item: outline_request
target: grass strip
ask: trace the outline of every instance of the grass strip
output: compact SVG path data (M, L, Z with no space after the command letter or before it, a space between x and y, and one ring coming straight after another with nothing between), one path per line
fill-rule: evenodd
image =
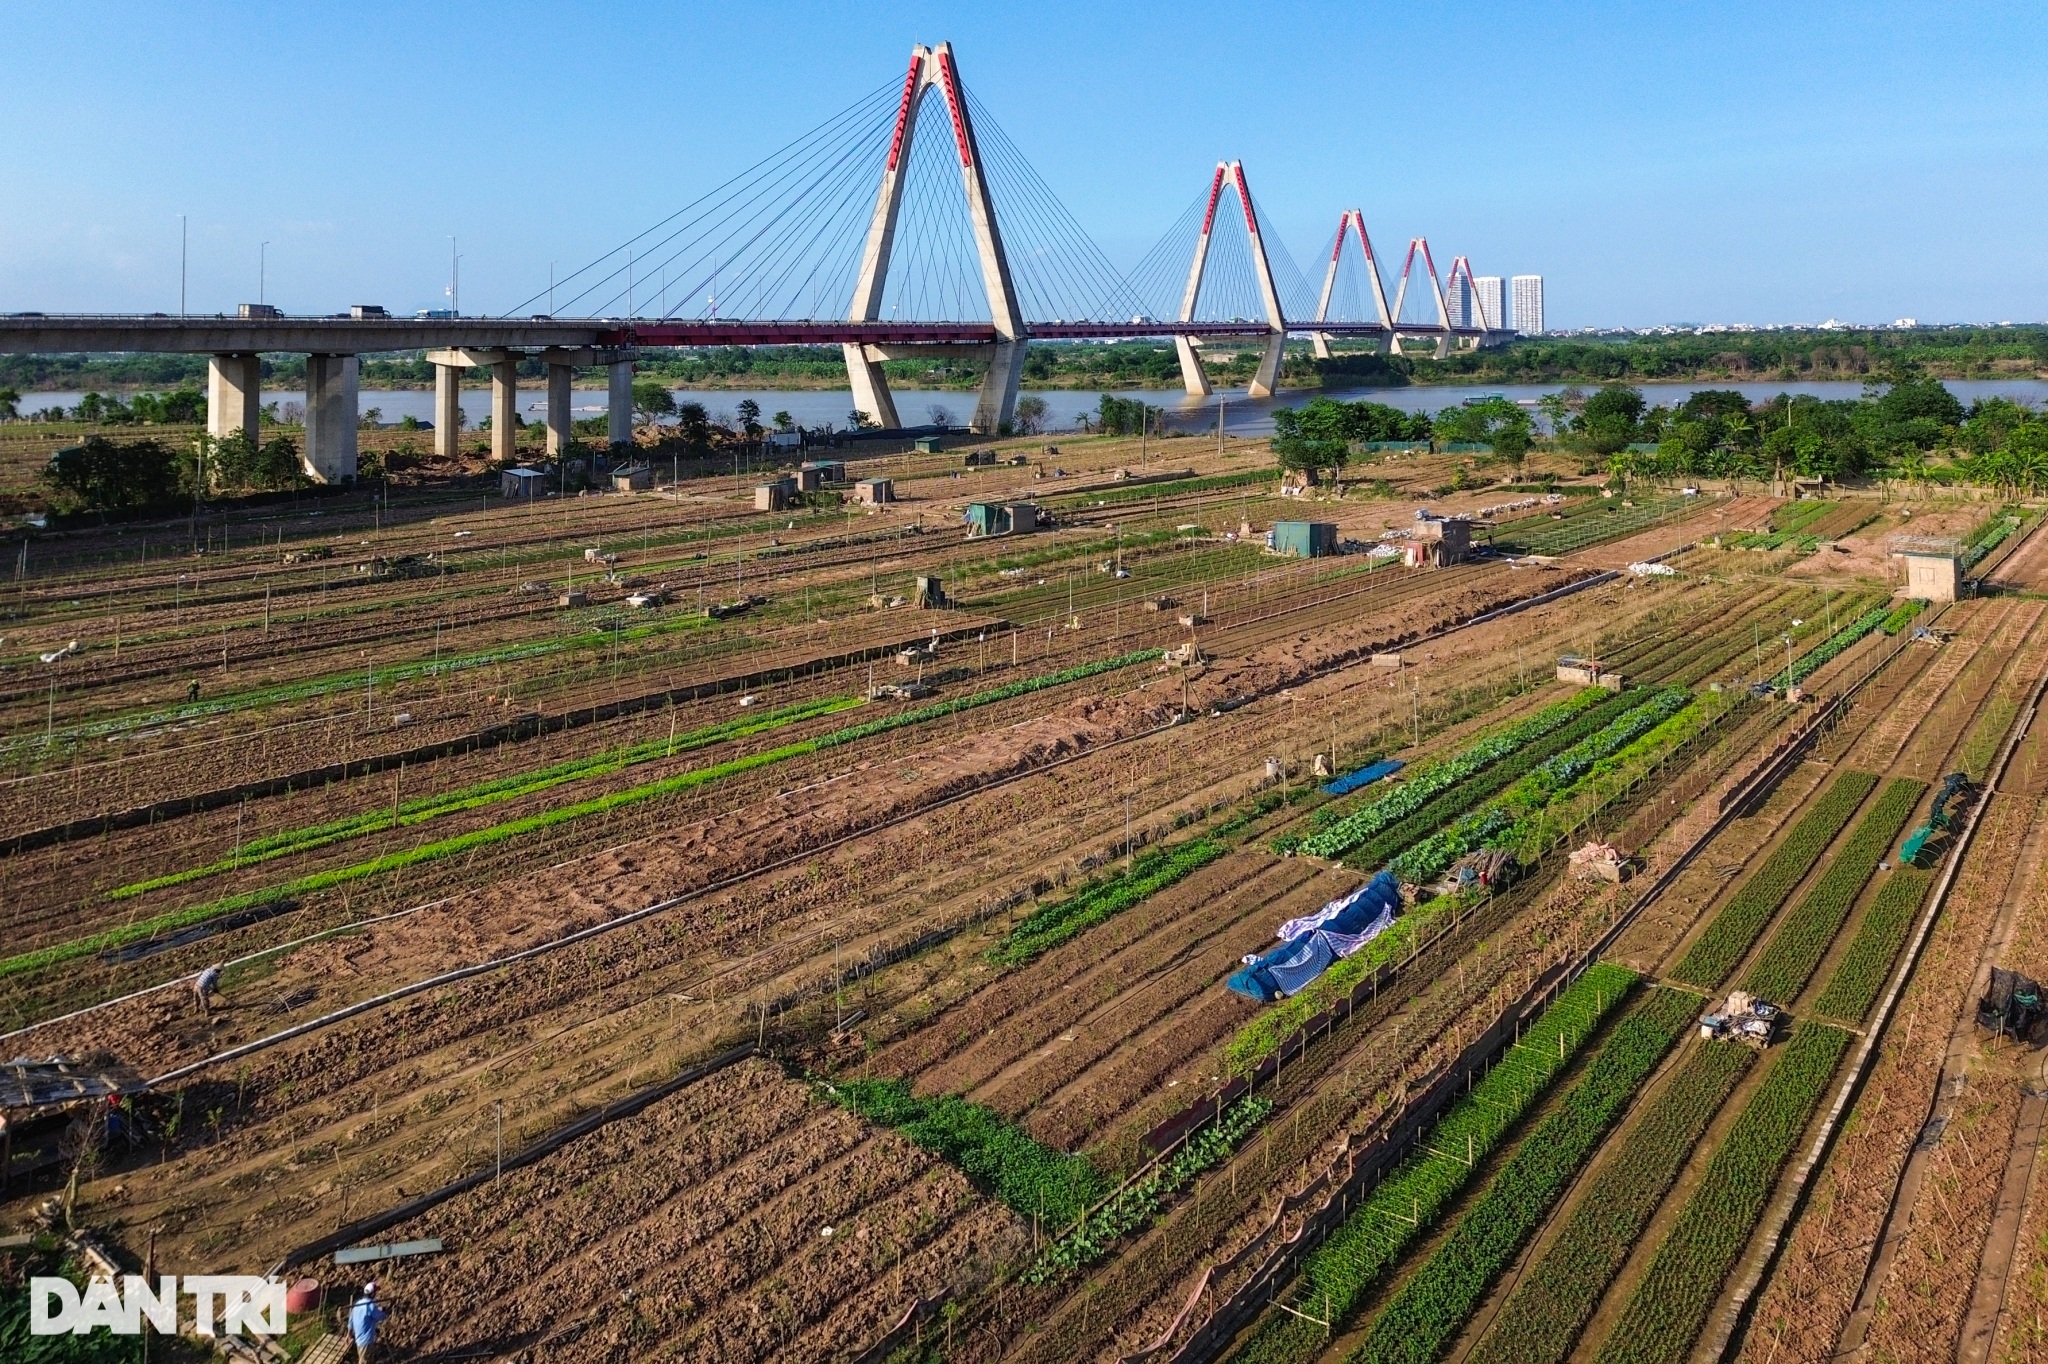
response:
M1503 730L1483 738L1452 757L1431 764L1411 773L1405 782L1300 843L1300 850L1309 855L1330 858L1342 856L1376 834L1413 815L1434 799L1482 769L1569 722L1582 711L1606 701L1607 695L1597 688L1587 688L1567 700L1558 702Z
M368 877L456 855L543 829L713 783L732 775L1158 658L1159 650L1142 650L916 709L581 801L347 865L305 875L277 885L226 897L0 960L0 978L35 970L259 905L272 904Z
M1202 837L1148 851L1136 857L1128 869L1109 877L1088 882L1072 895L1039 907L986 953L988 961L1014 966L1028 961L1165 888L1222 856L1228 846L1211 838Z
M1508 1266L1680 1035L1693 1023L1699 1001L1687 992L1658 989L1619 1022L1554 1112L1534 1127L1449 1234L1378 1315L1364 1341L1347 1357L1356 1364L1432 1364L1456 1337L1502 1271Z
M1713 1118L1757 1054L1739 1045L1705 1044L1683 1060L1670 1082L1623 1137L1612 1158L1598 1171L1559 1234L1520 1279L1470 1357L1471 1364L1559 1364L1570 1355L1579 1336Z
M1415 1152L1394 1168L1303 1263L1290 1306L1335 1328L1356 1310L1370 1286L1389 1270L1471 1180L1478 1162L1494 1149L1613 1010L1620 1006L1638 980L1633 971L1599 962L1572 984L1542 1013L1471 1092L1451 1106ZM1245 1364L1304 1364L1318 1356L1327 1342L1326 1328L1294 1314L1271 1310L1262 1319L1232 1358Z
M1816 1013L1855 1024L1861 1022L1875 1001L1907 936L1933 874L1902 866L1891 872L1873 899L1857 935L1842 956L1813 1008Z
M1184 1188L1200 1174L1224 1161L1272 1112L1272 1100L1248 1095L1226 1110L1219 1121L1204 1127L1150 1174L1122 1190L1044 1251L1023 1276L1025 1284L1036 1285L1061 1282L1105 1257L1118 1241L1146 1224L1160 1211L1166 1198Z
M996 1197L1018 1215L1061 1227L1077 1219L1109 1192L1104 1176L1084 1156L1064 1154L1040 1143L992 1109L955 1095L916 1097L907 1081L892 1079L857 1079L823 1083L820 1087L829 1098L874 1123L897 1130L911 1142L959 1169L979 1189Z
M1847 919L1861 891L1914 810L1926 788L1923 782L1901 777L1888 783L1806 895L1781 923L1745 977L1743 988L1768 1000L1789 1002L1798 996Z
M318 849L370 833L413 825L669 757L863 705L861 698L841 697L805 702L701 728L671 740L655 740L629 746L402 802L395 812L381 809L249 840L231 857L108 890L107 899L122 899L232 871L248 865Z
M1878 782L1875 775L1846 768L1774 851L1727 902L1671 974L1675 980L1711 990L1737 966L1780 905L1812 867Z
M1796 1145L1853 1035L1812 1021L1799 1024L1771 1062L1769 1072L1710 1161L1703 1176L1648 1265L1596 1359L1596 1364L1680 1364L1687 1356L1725 1282L1755 1228Z

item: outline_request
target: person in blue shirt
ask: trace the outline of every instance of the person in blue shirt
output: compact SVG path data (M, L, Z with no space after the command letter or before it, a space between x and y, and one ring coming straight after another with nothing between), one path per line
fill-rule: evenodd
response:
M374 1280L365 1284L361 1292L350 1308L348 1326L359 1364L372 1364L382 1354L377 1348L377 1339L381 1327L389 1315L389 1310L376 1301L378 1285Z

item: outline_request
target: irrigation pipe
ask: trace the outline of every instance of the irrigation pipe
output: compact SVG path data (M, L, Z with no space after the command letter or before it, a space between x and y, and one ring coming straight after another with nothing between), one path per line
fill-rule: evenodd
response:
M2044 694L2048 694L2048 671L2036 683L2027 706L2009 730L1995 767L1983 784L1984 798L1971 808L1905 954L1894 973L1878 1011L1866 1028L1850 1069L1839 1084L1833 1102L1790 1185L1767 1215L1763 1237L1751 1253L1753 1260L1709 1341L1694 1356L1702 1364L1725 1359L1752 1299L1778 1255L1787 1226L1803 1204L1812 1176L1827 1154L1845 1112L1860 1088L1872 1059L1958 875L1986 809L1997 796L2012 757L2037 718Z

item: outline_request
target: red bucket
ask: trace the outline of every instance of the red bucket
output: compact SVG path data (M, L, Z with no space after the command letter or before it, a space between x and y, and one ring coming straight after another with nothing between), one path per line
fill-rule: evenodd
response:
M323 1291L319 1281L311 1278L304 1278L290 1284L286 1292L286 1310L288 1315L298 1315L318 1310L322 1303Z

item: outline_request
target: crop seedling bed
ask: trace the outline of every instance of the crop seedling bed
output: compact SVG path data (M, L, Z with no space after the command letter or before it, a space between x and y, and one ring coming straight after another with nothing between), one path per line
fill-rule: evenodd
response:
M1890 873L1873 899L1855 939L1840 958L1825 988L1812 1006L1816 1013L1860 1025L1888 978L1894 962L1911 929L1913 919L1933 874L1902 866Z
M1924 782L1900 777L1888 783L1806 895L1784 919L1744 978L1744 989L1771 1001L1791 1001L1797 997L1846 921L1862 889L1912 813L1926 789Z
M1798 1023L1771 1063L1771 1068L1707 1166L1703 1176L1648 1265L1597 1358L1598 1364L1676 1364L1685 1358L1706 1322L1708 1314L1762 1214L1783 1169L1853 1036L1816 1022Z
M1618 1023L1555 1110L1533 1128L1440 1245L1379 1313L1364 1341L1348 1356L1352 1364L1432 1364L1456 1337L1501 1271L1508 1265L1680 1035L1692 1024L1698 1003L1690 993L1658 989Z
M1492 1070L1448 1110L1422 1140L1422 1146L1393 1169L1302 1264L1289 1313L1269 1311L1231 1357L1238 1364L1288 1364L1315 1359L1324 1344L1324 1329L1297 1312L1334 1326L1353 1314L1366 1291L1390 1268L1469 1181L1479 1160L1491 1152L1598 1028L1605 1016L1620 1006L1638 979L1632 971L1601 962L1589 969L1534 1021Z
M1738 965L1779 906L1806 875L1879 781L1873 774L1846 768L1715 916L1671 974L1678 980L1711 991Z
M1472 1364L1557 1364L1569 1356L1578 1337L1713 1118L1755 1057L1753 1052L1738 1046L1697 1045L1636 1123L1624 1131L1612 1157L1596 1173L1559 1234L1523 1274L1471 1356Z

